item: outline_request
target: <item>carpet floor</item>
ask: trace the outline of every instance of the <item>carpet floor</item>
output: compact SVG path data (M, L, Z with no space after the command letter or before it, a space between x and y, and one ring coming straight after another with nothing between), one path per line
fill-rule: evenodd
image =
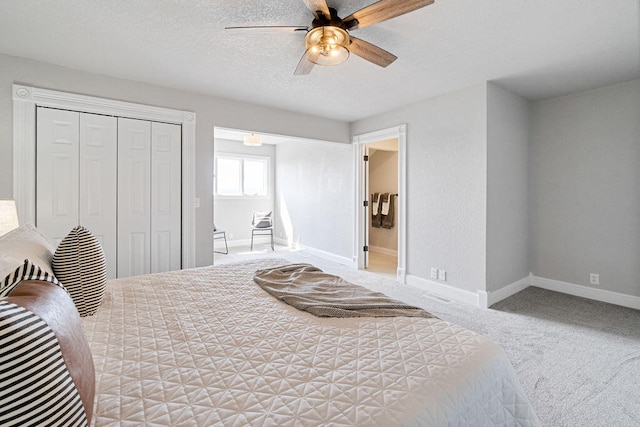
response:
M544 426L640 426L640 311L532 287L526 289L496 304L489 309L482 309L454 302L441 301L412 286L400 284L387 277L363 271L359 271L300 252L267 253L216 258L216 264L241 260L247 256L276 256L294 262L309 262L329 273L340 275L347 280L421 307L442 319L459 325L488 337L502 347L514 367L531 403Z

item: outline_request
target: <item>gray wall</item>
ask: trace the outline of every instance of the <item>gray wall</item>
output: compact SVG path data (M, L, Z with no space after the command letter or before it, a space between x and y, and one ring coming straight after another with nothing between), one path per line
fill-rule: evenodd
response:
M317 249L351 259L353 254L354 228L354 179L352 146L343 144L300 141L276 145L276 217L275 228L277 237L288 241L293 245L300 245Z
M537 276L589 286L589 273L600 273L600 289L640 296L640 79L568 96L535 103L532 108L531 178L532 202L531 207L532 271Z
M407 123L407 274L424 278L430 277L430 266L445 269L448 275L447 284L470 291L484 290L486 278L486 134L486 83L478 85L396 110L352 123L352 133L356 135Z
M48 89L71 92L170 108L193 111L197 114L196 139L196 194L201 200L201 207L196 210L196 265L211 265L212 242L211 235L213 189L212 184L213 162L213 127L218 126L237 129L251 129L257 132L280 134L347 143L351 141L348 123L326 119L214 97L197 94L60 67L40 62L4 55L0 55L0 154L0 198L12 198L12 134L13 122L11 88L12 83L30 85Z
M275 206L275 169L276 165L275 146L266 144L256 147L246 146L241 142L215 138L214 143L214 152L254 155L270 157L270 169L269 173L270 183L270 192L269 197L261 198L214 198L214 220L217 227L226 231L229 245L233 245L236 241L241 240L246 241L236 243L245 243L251 239L250 225L254 211L273 211ZM256 237L255 242L264 242L266 238L260 238Z
M494 291L528 276L530 271L529 228L529 155L530 109L528 101L493 83L487 83L487 90L487 278L487 291Z
M370 193L398 193L398 152L371 149L369 159L369 185ZM369 245L373 251L379 248L386 249L392 251L397 251L398 247L398 243L397 210L398 204L396 199L394 210L394 227L390 229L382 228L370 227Z

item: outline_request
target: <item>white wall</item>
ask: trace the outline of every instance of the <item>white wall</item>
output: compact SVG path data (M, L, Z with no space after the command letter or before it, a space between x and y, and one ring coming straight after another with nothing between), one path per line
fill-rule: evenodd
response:
M351 260L353 252L354 220L353 204L354 190L353 154L352 146L342 144L300 141L290 143L278 144L276 148L277 165L276 170L276 236L289 242L294 246L308 247L333 254Z
M531 208L532 270L536 276L589 286L589 273L600 273L600 284L597 288L640 297L640 79L628 82L536 103L532 106L531 182L532 200Z
M493 83L487 83L487 270L487 291L494 291L528 276L530 271L529 228L529 155L530 109L528 101Z
M214 153L226 153L262 156L269 158L269 167L270 193L268 197L252 198L214 198L214 220L218 229L224 229L227 233L228 244L232 246L236 243L245 245L251 238L250 227L253 211L273 211L275 207L275 169L276 165L275 146L266 144L256 147L246 146L241 142L215 138L214 143ZM255 242L264 242L266 238L256 236Z
M447 284L468 291L484 290L486 278L486 121L487 111L485 83L462 90L434 98L396 110L352 123L352 134L357 135L407 123L407 274L424 278L430 278L430 267L445 269L448 273Z
M251 129L262 133L280 134L340 142L348 144L351 138L348 123L316 117L209 96L192 93L74 70L36 61L4 55L0 56L0 198L11 198L13 182L12 157L12 137L13 121L11 87L14 83L164 107L192 111L197 114L196 137L196 194L201 200L201 207L196 210L196 265L207 265L211 263L212 243L211 233L213 196L212 178L213 168L213 127L218 126L236 129Z
M370 149L369 162L369 185L370 193L398 193L398 151L391 151ZM372 251L381 249L385 252L397 252L398 246L398 231L397 222L398 206L397 199L395 199L394 216L394 227L390 229L370 226L369 246Z

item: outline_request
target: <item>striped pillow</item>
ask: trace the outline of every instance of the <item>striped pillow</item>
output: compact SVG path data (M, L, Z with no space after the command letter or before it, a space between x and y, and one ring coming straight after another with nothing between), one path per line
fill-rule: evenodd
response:
M25 308L8 301L0 301L0 336L2 343L0 350L2 365L0 372L0 425L5 426L43 425L60 426L87 426L89 422L79 393L63 359L60 344L53 331L43 319Z
M24 280L39 280L49 282L57 285L64 289L60 282L51 274L37 265L33 264L32 260L26 259L23 264L19 266L16 270L6 276L0 284L0 298L3 297L9 296L14 289Z
M106 284L106 263L103 249L99 241L85 227L77 226L62 240L54 254L52 264L55 276L64 286L68 291L80 315L84 317L95 314L103 300Z

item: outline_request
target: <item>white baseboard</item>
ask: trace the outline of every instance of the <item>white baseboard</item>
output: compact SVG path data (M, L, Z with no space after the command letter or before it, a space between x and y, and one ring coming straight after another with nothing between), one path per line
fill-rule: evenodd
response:
M452 286L436 282L412 275L406 275L405 281L407 285L413 286L422 290L430 292L440 297L475 306L480 307L486 306L487 297L485 291L474 292L457 288Z
M352 268L357 269L357 260L341 256L325 251L311 247L300 245L298 250L303 251L323 259L341 264ZM228 240L228 247L251 246L251 239L236 239L234 240ZM260 237L256 236L254 239L254 248L258 245L270 244L270 237ZM293 247L286 239L274 237L274 243L277 244L289 247ZM223 249L225 244L216 241L217 245L214 247L219 250L221 244Z
M280 237L274 237L274 242L277 244L289 247L291 247L291 246L288 240L285 239Z
M357 269L357 261L354 261L353 259L341 256L322 250L311 247L305 246L301 246L301 250L315 256L317 256L326 260L338 263L352 268Z
M393 249L377 246L369 246L369 251L392 256L397 256L398 252L398 251Z
M488 292L487 307L489 307L496 303L509 297L525 289L530 286L533 278L531 272L530 275L511 284L505 286L495 291Z
M480 290L475 292L461 289L408 274L405 281L407 284L432 293L447 299L479 307L486 308L523 290L530 286L534 286L549 290L585 298L621 306L640 310L640 297L561 281L534 276L531 272L530 275L491 293Z
M232 239L234 240L227 239L227 243L228 247L251 246L251 239ZM266 244L270 244L270 237L257 237L257 235L254 239L254 246L259 245ZM220 239L216 239L215 246L217 249L221 247L224 248L224 242ZM277 243L277 239L274 239L274 243Z
M579 285L561 281L534 276L532 276L531 285L545 289L559 292L581 297L635 309L640 310L640 297Z

